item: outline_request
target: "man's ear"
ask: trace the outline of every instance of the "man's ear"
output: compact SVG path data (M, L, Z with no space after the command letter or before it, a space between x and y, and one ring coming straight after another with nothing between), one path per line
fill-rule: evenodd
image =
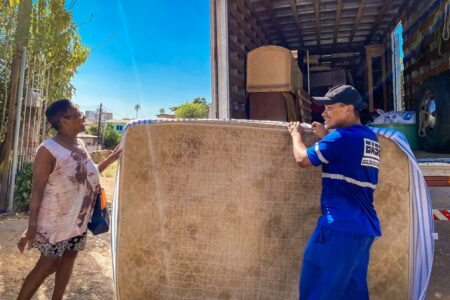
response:
M354 113L355 109L356 108L352 105L346 105L345 109L346 113L350 113L350 114Z

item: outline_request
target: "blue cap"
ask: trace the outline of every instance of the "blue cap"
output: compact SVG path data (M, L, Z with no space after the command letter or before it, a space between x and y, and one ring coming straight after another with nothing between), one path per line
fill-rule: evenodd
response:
M328 91L324 97L312 97L312 100L316 103L322 105L328 105L338 103L342 103L348 105L353 105L357 111L361 111L367 107L366 103L362 99L360 94L353 86L349 85L339 85L332 88Z

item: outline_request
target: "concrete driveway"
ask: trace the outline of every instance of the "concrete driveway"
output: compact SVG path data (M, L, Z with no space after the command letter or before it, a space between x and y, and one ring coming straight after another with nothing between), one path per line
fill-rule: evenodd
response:
M431 280L426 299L450 299L450 221L435 221L435 230L438 234L438 240L435 241L435 252ZM433 187L430 189L433 208L439 208L450 209L450 187Z

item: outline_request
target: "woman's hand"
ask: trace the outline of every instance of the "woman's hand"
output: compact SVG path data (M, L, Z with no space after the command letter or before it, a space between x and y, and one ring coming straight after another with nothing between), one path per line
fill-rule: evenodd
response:
M118 158L122 152L122 147L121 149L120 145L121 147L120 142L115 148L111 154L110 153L110 158L111 156L113 160L112 162L118 159Z
M26 246L28 245L27 249L30 250L35 242L36 231L37 230L28 228L24 234L22 235L17 244L17 246L20 252L23 253L24 251Z
M98 164L98 168L100 173L101 173L110 165L119 158L120 154L122 153L122 149L120 144L118 144L113 151L108 157Z
M313 122L312 125L313 133L320 138L322 138L326 136L329 132L328 131L322 123L317 122Z

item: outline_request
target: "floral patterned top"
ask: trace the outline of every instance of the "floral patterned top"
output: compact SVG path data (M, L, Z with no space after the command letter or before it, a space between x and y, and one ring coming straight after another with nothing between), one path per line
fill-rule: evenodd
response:
M62 146L51 138L42 143L39 147L44 147L53 155L56 160L55 168L50 175L44 191L38 216L37 224L36 241L53 244L77 236L82 235L87 229L87 225L91 218L94 204L96 196L100 188L99 182L100 178L98 167L95 165L81 140L79 140L84 149L83 153L74 152Z

